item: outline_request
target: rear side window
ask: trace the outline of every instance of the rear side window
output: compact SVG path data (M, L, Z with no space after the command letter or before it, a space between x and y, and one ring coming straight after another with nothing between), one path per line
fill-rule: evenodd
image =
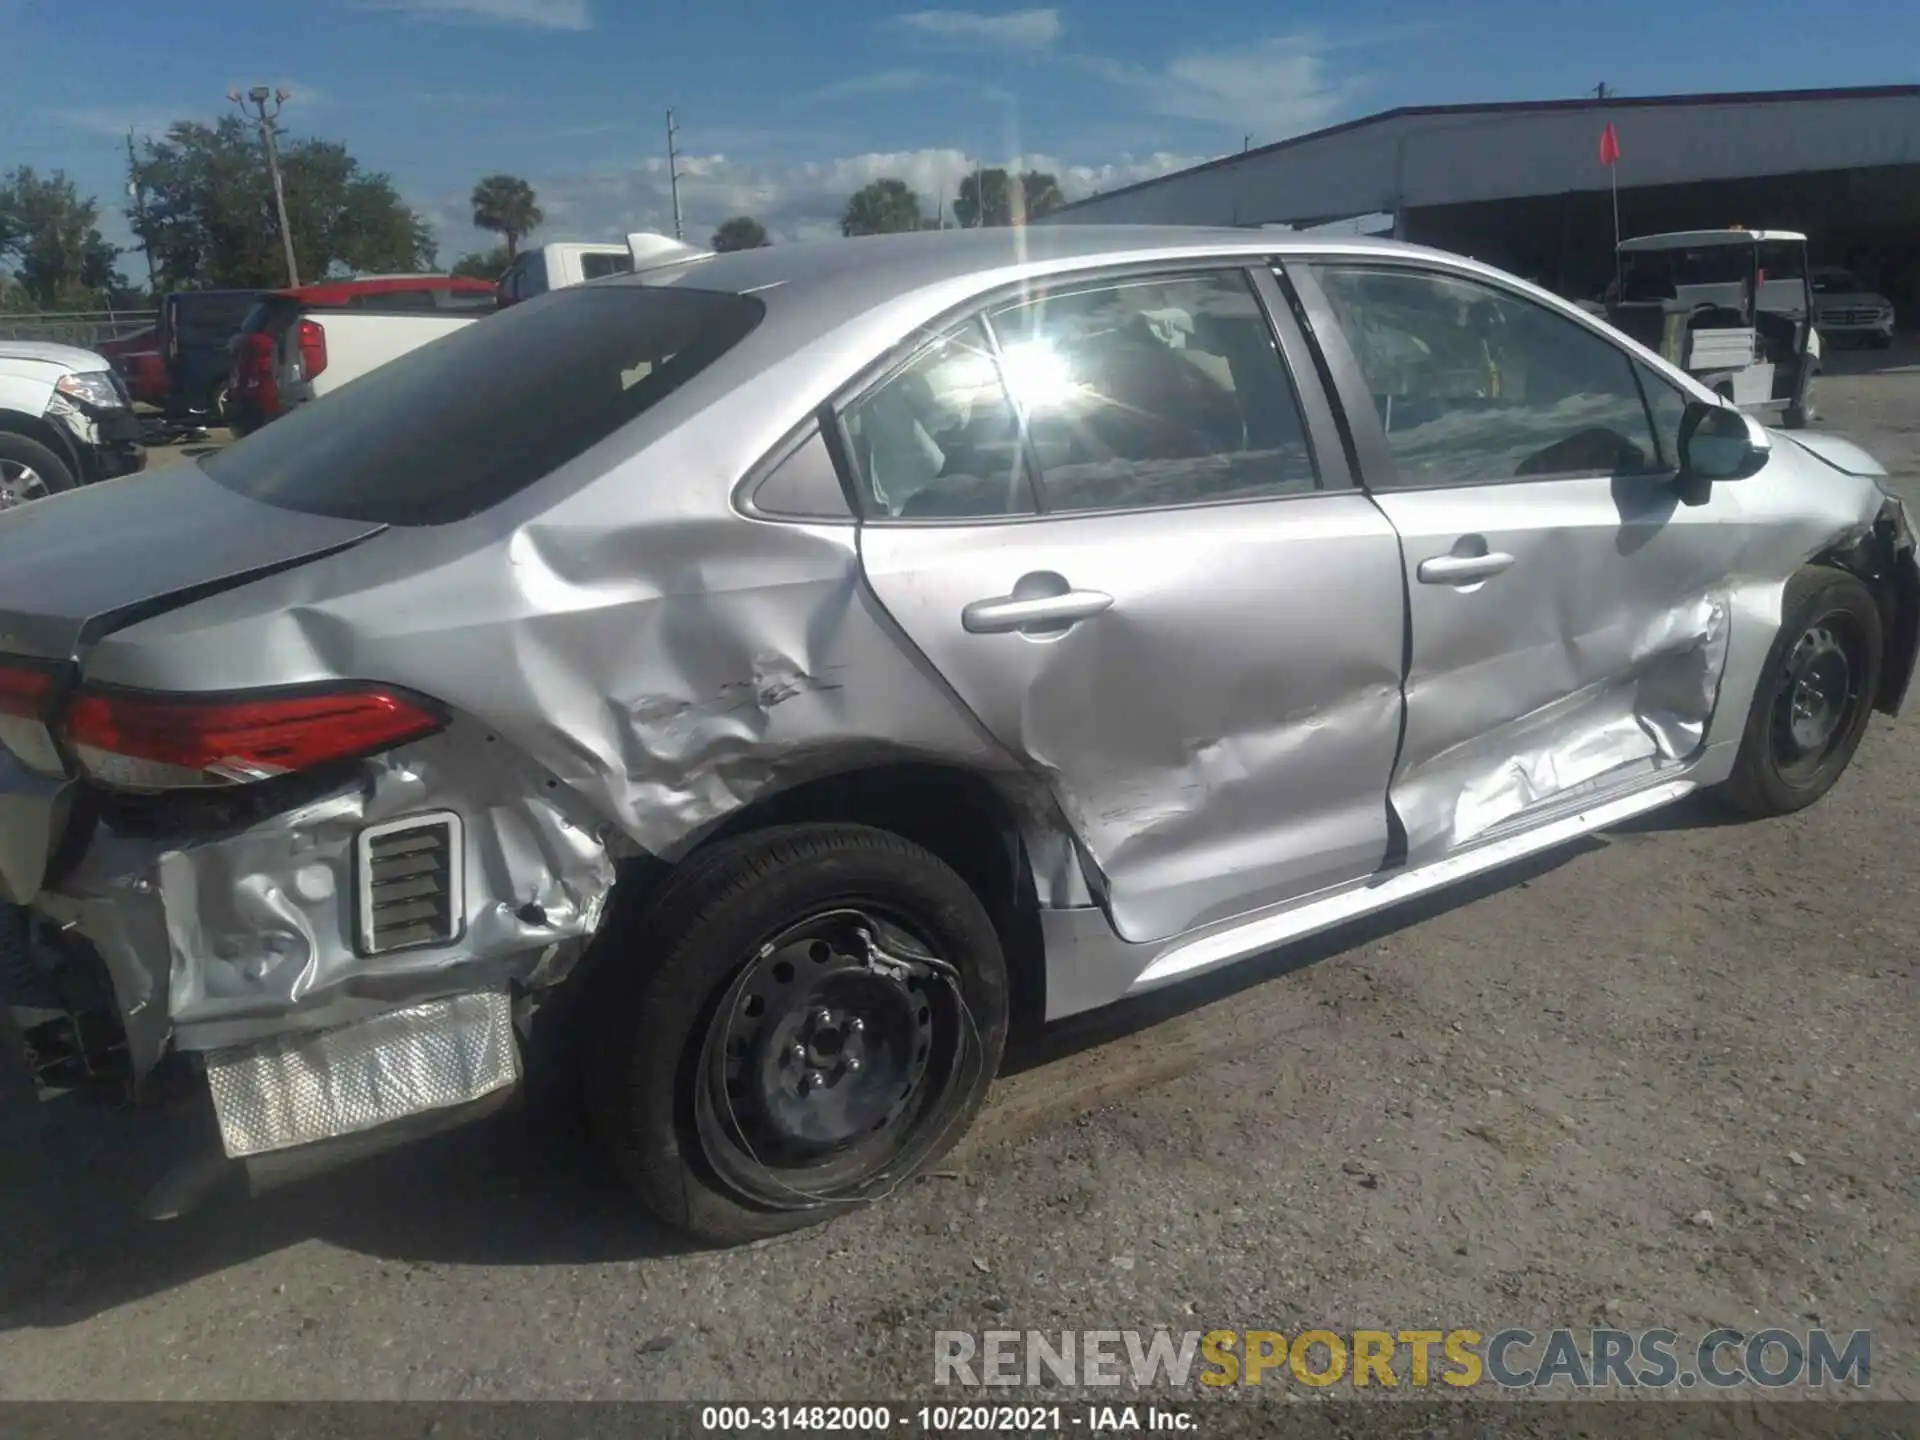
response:
M649 409L727 352L759 324L765 307L753 297L678 288L632 286L594 292L559 292L540 306L515 306L408 354L316 403L303 405L247 439L200 461L208 476L234 491L282 508L377 523L419 525L450 523L491 507L567 463Z
M632 268L631 255L595 253L586 253L581 256L583 278L588 281L604 278L611 275L630 272Z

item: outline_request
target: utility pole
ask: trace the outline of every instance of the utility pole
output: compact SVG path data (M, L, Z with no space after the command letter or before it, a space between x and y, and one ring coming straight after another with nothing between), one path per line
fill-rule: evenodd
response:
M1601 82L1595 88L1594 92L1597 99L1604 100L1611 98L1614 93L1611 86L1605 82Z
M129 166L128 181L128 192L133 202L136 221L138 226L149 278L149 291L157 305L159 299L151 241L147 233L143 192L138 180L133 129L129 128L126 139Z
M677 130L672 109L666 110L666 135L673 214L674 234L676 240L683 240L683 227L678 180L676 140Z
M289 95L284 89L272 90L262 84L251 88L245 101L235 89L228 92L228 98L240 108L243 115L248 115L247 100L251 100L256 110L248 116L257 123L268 164L280 230L284 247L289 286L298 287L299 281L293 240L290 229L276 144L277 118ZM274 103L271 111L267 108L270 100Z

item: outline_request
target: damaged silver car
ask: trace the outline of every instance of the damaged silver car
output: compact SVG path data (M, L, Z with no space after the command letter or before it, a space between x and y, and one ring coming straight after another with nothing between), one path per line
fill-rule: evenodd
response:
M225 1164L260 1181L478 1114L522 1083L528 1033L563 1015L599 1136L647 1208L718 1241L771 1233L881 1197L954 1143L982 1102L1008 1034L1223 966L1708 788L1761 815L1797 810L1835 783L1874 712L1899 710L1920 638L1920 576L1905 515L1868 455L1833 436L1773 434L1580 309L1478 263L1394 244L1254 232L1061 227L884 237L705 256L651 247L633 274L539 298L418 351L225 451L127 485L81 490L0 518L0 885L29 923L0 959L11 1027L47 1088L108 1081L140 1100L183 1090L216 1113Z

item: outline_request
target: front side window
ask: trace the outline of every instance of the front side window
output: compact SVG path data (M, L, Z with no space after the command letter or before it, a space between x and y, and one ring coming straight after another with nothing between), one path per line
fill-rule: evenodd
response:
M1645 404L1628 354L1572 320L1492 287L1435 272L1327 264L1314 269L1332 311L1355 353L1395 459L1402 487L1439 487L1518 479L1649 473L1663 468Z
M1250 281L1240 270L1134 281L1047 295L990 314L1008 385L1026 416L1045 506L1051 512L1144 508L1313 491L1318 482L1292 382Z
M1023 461L1019 420L1009 401L986 334L978 321L971 321L933 341L849 407L843 415L846 437L868 515L917 519L1008 516L1034 513L1035 504Z

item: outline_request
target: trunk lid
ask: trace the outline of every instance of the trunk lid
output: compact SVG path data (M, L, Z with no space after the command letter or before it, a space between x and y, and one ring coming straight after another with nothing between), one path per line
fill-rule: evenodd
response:
M0 514L0 667L11 659L58 667L62 687L69 686L86 651L102 635L163 610L338 551L379 533L384 525L284 510L230 491L205 476L195 464L182 464L149 474L87 487ZM74 795L73 768L56 754L49 730L15 733L16 749L0 750L0 898L25 905L41 890L64 834Z
M282 509L240 495L210 480L196 465L183 463L126 480L91 486L0 514L0 654L54 661L78 660L91 640L140 616L357 543L385 528L378 523L339 519Z

